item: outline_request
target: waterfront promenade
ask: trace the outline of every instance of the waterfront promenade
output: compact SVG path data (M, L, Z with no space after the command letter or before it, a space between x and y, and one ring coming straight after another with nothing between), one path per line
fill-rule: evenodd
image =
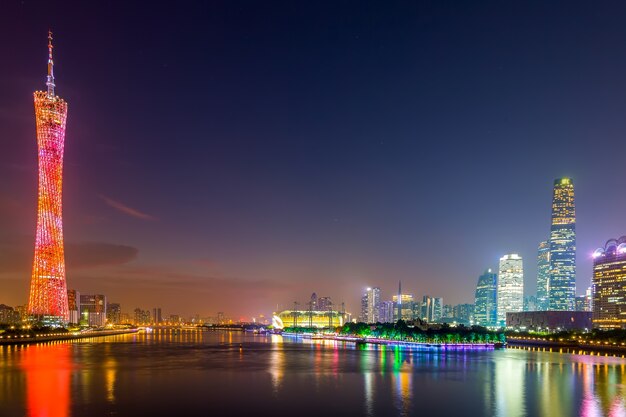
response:
M29 335L0 335L0 346L3 345L28 344L52 341L56 341L75 340L87 338L100 337L125 334L138 332L138 329L121 329L119 330L111 330L97 331L79 332L57 333L53 333Z

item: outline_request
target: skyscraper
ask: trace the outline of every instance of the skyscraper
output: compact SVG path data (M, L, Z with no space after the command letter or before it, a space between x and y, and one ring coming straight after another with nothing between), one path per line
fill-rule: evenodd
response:
M537 310L541 311L545 311L549 309L549 285L548 287L550 268L550 245L548 241L541 241L538 247L537 270L537 291L536 298Z
M373 288L367 288L366 292L363 294L362 299L361 305L362 309L361 314L361 321L367 323L375 323L379 321L380 288L375 287Z
M62 179L64 144L67 112L67 102L55 95L52 50L52 35L50 31L48 39L48 60L47 91L36 91L34 95L38 150L38 201L35 249L28 308L29 315L41 320L67 323L69 319L64 253L62 218Z
M593 255L592 301L592 318L594 327L604 329L626 329L626 235L616 239L610 239L603 248L596 249Z
M477 325L484 326L497 326L497 274L493 273L491 269L487 269L478 279L475 295L475 299L474 320Z
M501 326L505 326L506 322L506 312L519 312L523 311L523 265L522 258L516 254L509 254L500 258L499 266L497 298L497 325Z
M562 310L573 311L575 306L576 278L576 244L575 219L574 186L572 180L568 178L563 178L554 180L554 188L552 206L550 243L550 267L548 288L549 310Z

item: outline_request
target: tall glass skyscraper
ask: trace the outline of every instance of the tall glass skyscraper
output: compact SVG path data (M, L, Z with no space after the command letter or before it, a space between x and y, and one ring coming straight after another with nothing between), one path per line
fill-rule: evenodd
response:
M549 304L549 310L560 310L573 311L575 307L576 249L575 216L574 189L573 181L567 177L554 180L554 188L552 206L549 263L550 267L548 288Z
M545 311L549 309L549 285L548 285L550 269L550 246L549 241L542 241L538 247L537 270L537 283L536 306L538 311Z
M497 326L497 274L488 269L479 277L476 289L475 298L474 320L477 325L484 326Z
M380 288L375 287L373 288L367 288L365 293L363 294L361 304L361 321L365 323L374 323L379 322L380 318L379 316L380 304Z
M517 254L509 254L500 258L499 266L497 298L497 325L502 326L506 326L506 312L519 312L523 311L523 262L521 257Z

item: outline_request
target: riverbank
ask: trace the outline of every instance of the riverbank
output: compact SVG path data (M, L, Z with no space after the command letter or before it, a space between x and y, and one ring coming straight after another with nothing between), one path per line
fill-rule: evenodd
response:
M56 341L75 340L87 338L100 337L133 333L137 333L139 329L125 329L121 330L112 330L83 332L61 333L38 335L0 335L0 346L3 345L28 344L52 341Z
M572 340L547 340L536 338L507 337L507 344L514 346L531 347L538 347L561 348L576 350L580 350L588 352L604 352L611 353L626 354L626 344L606 341L594 341L582 340L578 341Z
M461 342L457 343L427 342L402 341L368 337L345 336L321 334L299 333L283 332L282 335L288 337L317 340L325 340L345 342L350 342L358 344L367 344L378 345L411 347L429 349L445 349L477 350L492 349L504 346L500 343L487 343L483 342L477 343L465 343Z

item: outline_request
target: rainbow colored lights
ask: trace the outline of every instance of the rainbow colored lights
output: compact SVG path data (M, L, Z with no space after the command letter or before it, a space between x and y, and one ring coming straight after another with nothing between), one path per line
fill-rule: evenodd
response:
M50 319L65 322L69 322L69 317L64 254L62 216L62 179L64 144L67 112L67 102L54 94L54 83L52 55L52 37L49 33L49 54L47 84L48 91L36 91L34 97L38 150L38 202L35 250L28 307L29 315L42 319Z

